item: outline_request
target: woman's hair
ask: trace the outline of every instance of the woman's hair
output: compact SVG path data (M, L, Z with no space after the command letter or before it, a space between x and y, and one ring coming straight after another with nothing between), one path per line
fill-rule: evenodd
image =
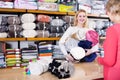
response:
M120 15L120 0L108 0L108 2L106 4L106 11L111 13L114 14Z
M81 9L78 11L77 11L74 17L74 26L77 26L78 22L77 16L78 18L79 13L84 12L86 15L87 18L87 12L85 10ZM83 26L84 27L88 27L87 22L88 21L87 19Z

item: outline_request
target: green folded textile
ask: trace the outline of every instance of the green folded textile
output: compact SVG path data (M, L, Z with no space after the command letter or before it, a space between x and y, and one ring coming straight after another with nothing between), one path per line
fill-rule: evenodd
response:
M9 61L5 64L14 64L21 63L21 61Z
M7 64L7 67L18 66L20 66L20 64Z
M7 58L6 61L10 61L21 60L21 58Z

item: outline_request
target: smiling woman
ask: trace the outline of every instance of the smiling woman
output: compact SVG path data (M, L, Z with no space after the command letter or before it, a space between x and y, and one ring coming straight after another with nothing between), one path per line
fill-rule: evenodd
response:
M71 49L74 47L78 47L78 43L82 40L86 40L86 33L90 30L96 31L94 30L89 28L87 23L88 21L87 14L85 10L82 9L78 11L74 17L74 25L69 27L68 28L61 38L59 42L59 45L61 50L66 57L66 58L68 61L72 61L73 62L74 61L73 57L69 54ZM93 44L91 49L87 49L85 55L88 57L93 53L96 55L97 54L93 52L95 52L98 51L98 43L95 43L97 44L93 46ZM96 37L97 40L100 38ZM93 60L96 58L95 56ZM67 46L66 44L67 42Z

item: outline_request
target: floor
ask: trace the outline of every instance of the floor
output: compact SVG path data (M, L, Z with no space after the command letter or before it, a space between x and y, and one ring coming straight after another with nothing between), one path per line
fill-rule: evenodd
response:
M11 68L13 69L9 68L5 69L0 69L0 80L93 80L99 78L103 78L103 70L102 72L103 67L96 62L94 61L95 62L87 63L74 63L75 67L75 71L73 75L69 78L65 79L59 79L53 75L49 72L46 72L38 76L34 75L25 75L24 72L24 68Z

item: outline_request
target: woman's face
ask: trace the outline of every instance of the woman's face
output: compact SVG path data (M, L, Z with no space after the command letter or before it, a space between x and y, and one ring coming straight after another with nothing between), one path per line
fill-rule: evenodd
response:
M110 12L106 12L108 16L112 22L114 21L113 18L114 18Z
M87 18L87 17L86 13L82 12L80 12L77 17L78 23L79 24L84 24L86 22Z
M115 23L120 23L120 17L119 19L120 16L116 14L113 14L109 12L107 12L107 14L111 21Z

